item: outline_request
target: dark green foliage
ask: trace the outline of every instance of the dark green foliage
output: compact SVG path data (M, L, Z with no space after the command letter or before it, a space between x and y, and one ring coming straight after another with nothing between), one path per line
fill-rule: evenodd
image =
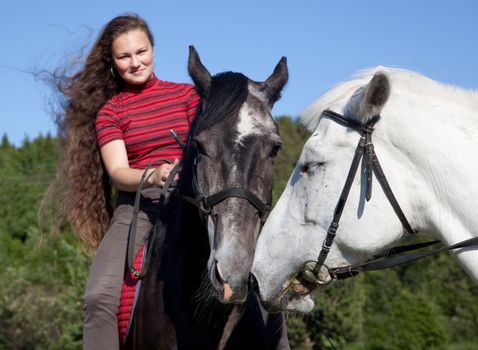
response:
M0 349L81 349L82 329L82 296L90 259L84 255L71 235L65 235L50 246L35 247L39 238L37 229L29 229L23 248L18 245L19 240L2 240L5 250L1 253L2 258L8 265L0 275Z
M22 147L15 148L9 144L5 136L2 145L2 150L0 154L0 232L7 234L11 237L26 240L26 229L31 225L36 226L36 220L38 204L45 190L55 173L57 154L56 141L49 136L44 137L40 136L33 142L25 140Z
M448 334L445 326L444 319L433 299L425 294L415 294L407 287L401 284L396 273L393 271L385 277L386 272L378 273L373 273L375 280L365 281L369 293L365 309L369 312L364 323L364 340L368 345L367 349L448 349ZM388 286L385 290L377 288L381 286Z
M14 147L4 134L0 148L0 260L4 264L0 270L0 349L81 349L82 325L82 297L91 259L82 252L77 241L70 232L65 232L51 244L41 244L36 215L40 199L55 172L57 153L55 140L48 136L25 141L22 147ZM309 315L287 315L291 345L294 350L321 349L372 350L405 349L436 349L469 350L478 348L478 288L462 270L451 254L445 254L403 267L365 274L353 279L343 281L315 294L317 308ZM278 122L284 147L276 158L274 201L278 199L298 159L309 133L294 120L288 117L279 117Z
M71 234L66 232L51 245L44 243L40 245L41 239L37 223L36 214L38 206L43 194L55 171L57 154L56 141L49 136L38 138L32 141L26 140L20 148L13 147L5 135L2 141L0 156L0 261L4 264L0 271L0 349L81 349L82 327L82 296L90 259L82 253L75 238Z
M356 278L343 281L315 294L316 308L312 314L302 317L305 330L298 331L295 325L290 330L292 349L332 349L365 350L423 349L476 349L478 342L478 320L476 312L478 311L478 288L460 268L457 262L450 255L443 255L438 257L418 262L409 266L365 274Z
M273 198L275 204L286 185L289 178L299 158L302 149L305 142L309 136L309 132L297 121L285 116L281 116L276 119L279 128L282 141L282 148L277 157L275 163Z

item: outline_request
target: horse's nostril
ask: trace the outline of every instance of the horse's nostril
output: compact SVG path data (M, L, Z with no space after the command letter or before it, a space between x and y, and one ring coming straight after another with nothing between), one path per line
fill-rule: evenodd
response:
M258 285L258 283L256 278L251 272L249 275L248 286L251 291L257 291L259 290Z
M216 260L215 265L214 272L216 280L221 284L223 284L224 281L223 280L221 276L220 270L219 269L217 261Z

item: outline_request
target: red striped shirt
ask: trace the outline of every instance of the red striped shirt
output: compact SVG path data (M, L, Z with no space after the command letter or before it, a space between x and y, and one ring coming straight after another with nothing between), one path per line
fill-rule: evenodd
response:
M130 168L143 169L150 163L162 159L171 160L180 159L182 155L182 150L169 131L174 130L184 144L186 140L190 125L195 115L200 99L192 85L166 82L155 77L142 86L127 85L121 92L106 103L99 111L96 118L96 129L99 148L114 140L124 140L127 152Z

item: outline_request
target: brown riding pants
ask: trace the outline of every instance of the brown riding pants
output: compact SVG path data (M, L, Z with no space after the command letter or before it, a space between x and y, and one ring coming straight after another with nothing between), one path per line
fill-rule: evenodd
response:
M116 350L120 349L117 319L117 313L120 300L122 285L125 274L128 235L134 207L134 193L120 192L118 196L117 205L109 227L95 254L89 276L84 296L84 304L85 318L83 332L83 350ZM137 251L152 228L157 218L158 204L160 188L149 188L142 191L142 195L135 242L135 251Z

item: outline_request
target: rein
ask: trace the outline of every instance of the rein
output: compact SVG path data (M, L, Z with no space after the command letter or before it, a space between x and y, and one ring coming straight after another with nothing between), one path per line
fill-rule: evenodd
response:
M310 290L329 283L334 279L344 279L355 276L362 272L385 269L410 262L446 251L478 245L478 237L469 239L450 246L429 251L402 255L398 254L426 247L440 242L436 241L392 248L385 253L374 257L366 262L361 264L330 268L325 265L325 261L333 243L338 229L341 216L360 163L363 157L363 164L366 177L366 200L370 201L372 193L372 178L374 173L391 205L406 231L411 234L418 233L411 226L392 191L377 157L375 153L372 138L374 126L380 119L379 114L364 124L347 119L342 115L326 109L321 116L327 117L340 124L358 131L362 135L357 146L353 160L344 186L335 209L333 219L329 227L320 252L317 261L308 261L303 266L297 277L298 281ZM333 278L329 281L321 280L319 274L324 269Z
M377 256L362 264L348 266L329 269L329 272L334 279L344 279L356 276L357 275L362 272L375 271L384 269L408 263L430 256L436 255L443 252L452 250L474 246L478 245L478 236L470 239L459 242L453 245L432 250L409 254L401 255L397 255L397 254L418 249L421 248L439 243L441 241L434 241L418 244L391 248L390 251L385 254Z
M166 163L171 164L170 160L161 159L154 162L149 163L145 169L136 190L133 213L128 237L127 256L127 262L129 271L138 279L142 279L146 274L149 266L150 258L150 254L146 254L147 247L145 245L144 261L141 270L137 271L134 267L134 258L135 260L134 249L137 226L137 222L140 209L141 192L143 188L144 183L154 172L147 176L146 176L149 169L154 165L160 163ZM180 166L178 163L170 172L160 193L160 202L164 202L173 183L174 178L180 170ZM184 149L184 145L174 130L172 128L169 132L182 149Z
M144 183L154 172L147 176L147 172L154 164L161 163L172 163L168 160L157 160L156 162L150 163L148 165L145 169L137 188L135 195L133 214L129 230L127 252L127 262L129 271L138 279L142 279L146 275L150 260L150 254L146 254L146 246L145 249L144 260L143 265L140 271L136 270L133 265L135 257L134 252L135 241L136 237L137 223L140 210L141 194ZM160 201L164 201L168 193L175 176L179 170L179 163L171 171L160 193Z

